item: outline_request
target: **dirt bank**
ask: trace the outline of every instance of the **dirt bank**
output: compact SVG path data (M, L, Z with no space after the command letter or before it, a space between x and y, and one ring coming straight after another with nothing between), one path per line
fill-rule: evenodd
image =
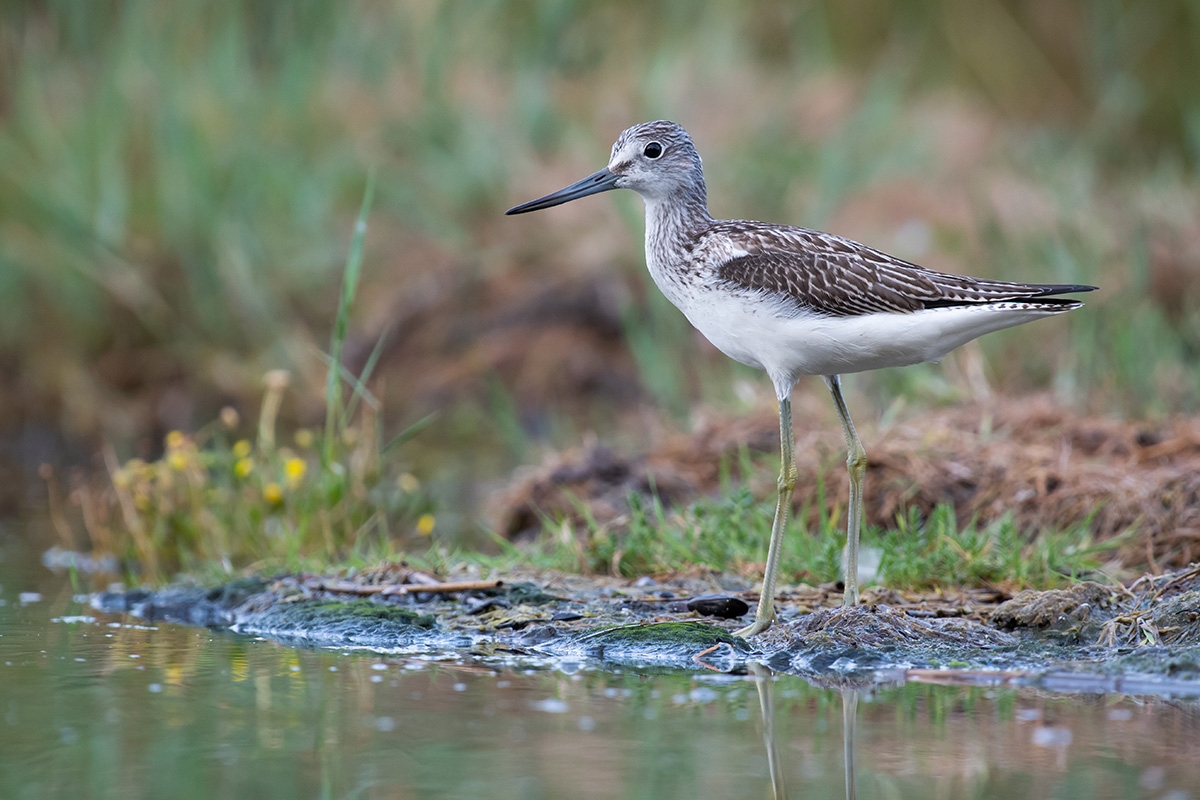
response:
M984 524L1012 512L1021 530L1070 529L1086 521L1097 540L1134 530L1116 557L1131 570L1178 568L1200 558L1200 417L1182 418L1155 423L1135 423L1098 416L1078 416L1044 397L973 404L918 414L883 430L868 422L860 431L869 459L864 500L867 523L889 528L912 507L925 514L941 503L952 503L962 525L974 518ZM584 526L583 502L595 523L620 528L630 493L649 495L652 486L669 507L718 492L721 461L736 465L740 448L769 453L777 451L777 421L771 409L743 418L724 416L702 419L690 433L665 435L641 452L615 451L600 445L554 454L539 467L523 471L495 498L492 511L493 526L515 540L535 533L546 519L564 519L578 530ZM806 524L814 527L822 475L828 505L845 505L847 492L841 433L833 417L797 424L796 460L799 474L794 504ZM748 478L760 497L774 492L775 474L769 466Z

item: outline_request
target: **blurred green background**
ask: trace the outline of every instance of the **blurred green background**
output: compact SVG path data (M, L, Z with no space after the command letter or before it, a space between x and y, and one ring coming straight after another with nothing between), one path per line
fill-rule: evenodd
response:
M1049 390L1082 410L1148 417L1194 411L1200 392L1200 194L1200 4L1193 2L865 2L385 2L193 3L9 0L0 7L0 437L10 443L42 431L86 454L106 440L122 454L155 454L166 430L196 430L230 404L252 421L270 368L294 373L281 418L295 426L321 421L327 343L354 218L370 170L378 182L346 361L357 370L382 335L387 339L373 385L393 430L436 410L440 414L405 454L435 473L450 461L488 478L594 430L601 438L642 435L651 419L682 419L697 402L736 412L770 399L766 380L716 354L652 288L643 266L641 204L633 195L592 199L531 217L504 218L503 210L603 167L615 135L633 122L668 117L688 127L705 159L712 213L823 227L937 269L1009 279L1097 284L1085 311L988 338L940 366L885 371L852 380L862 420L900 396L941 403L988 385L1001 395Z

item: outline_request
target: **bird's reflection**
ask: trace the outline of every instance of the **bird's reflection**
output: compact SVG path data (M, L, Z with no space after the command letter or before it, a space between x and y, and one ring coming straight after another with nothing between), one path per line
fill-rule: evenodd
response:
M754 664L749 667L754 677L762 714L762 728L775 800L787 800L787 793L779 750L775 737L774 690L774 672L764 665ZM847 800L853 800L857 797L856 784L856 730L859 687L847 685L833 685L841 693L843 717L843 743L845 774L845 787Z
M775 800L786 800L787 795L777 745L774 734L774 673L767 667L753 663L750 668L755 678L755 685L758 693L762 715L762 725L764 740L767 751L768 763Z
M857 687L845 686L841 690L843 713L843 736L846 796L848 800L854 800L856 796L856 727L859 692Z

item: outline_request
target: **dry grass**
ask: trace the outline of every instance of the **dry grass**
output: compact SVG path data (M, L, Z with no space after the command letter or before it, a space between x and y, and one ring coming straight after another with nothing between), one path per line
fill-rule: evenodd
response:
M1001 401L917 414L884 430L866 424L861 431L869 456L865 498L866 523L889 528L913 509L926 516L939 504L952 504L962 526L973 519L984 525L1011 513L1018 528L1030 532L1071 529L1090 519L1090 532L1101 541L1133 529L1137 534L1118 551L1123 566L1157 570L1184 565L1200 557L1200 419L1184 418L1156 424L1132 423L1105 417L1072 415L1044 397ZM690 434L666 435L646 452L620 456L596 444L551 456L543 465L520 474L496 499L492 509L495 528L513 539L540 529L544 520L567 520L572 527L616 525L629 513L628 495L656 491L666 505L680 505L720 491L720 464L738 462L741 448L772 454L777 446L775 416L764 411L742 419L702 421ZM845 507L846 495L840 431L832 423L802 427L795 451L800 474L795 501L802 524L812 529L827 507ZM767 457L749 477L757 495L766 497L773 491L774 473Z

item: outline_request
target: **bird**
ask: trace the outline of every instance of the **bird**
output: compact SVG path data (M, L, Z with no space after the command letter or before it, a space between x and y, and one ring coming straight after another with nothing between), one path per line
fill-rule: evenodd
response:
M774 600L782 543L798 474L794 462L791 393L802 376L821 376L829 389L846 439L850 490L843 564L845 607L859 603L857 568L866 456L842 393L840 375L939 360L950 351L987 333L1080 308L1084 304L1065 295L1096 290L1090 285L1016 283L937 272L841 236L800 227L747 220L715 220L709 212L701 158L689 134L676 122L661 120L634 125L617 136L606 167L558 191L508 209L506 215L526 214L613 189L631 189L643 198L645 209L645 259L655 285L717 349L738 362L766 371L775 389L779 413L781 465L763 582L753 622L735 633L748 638L770 628L776 616Z

